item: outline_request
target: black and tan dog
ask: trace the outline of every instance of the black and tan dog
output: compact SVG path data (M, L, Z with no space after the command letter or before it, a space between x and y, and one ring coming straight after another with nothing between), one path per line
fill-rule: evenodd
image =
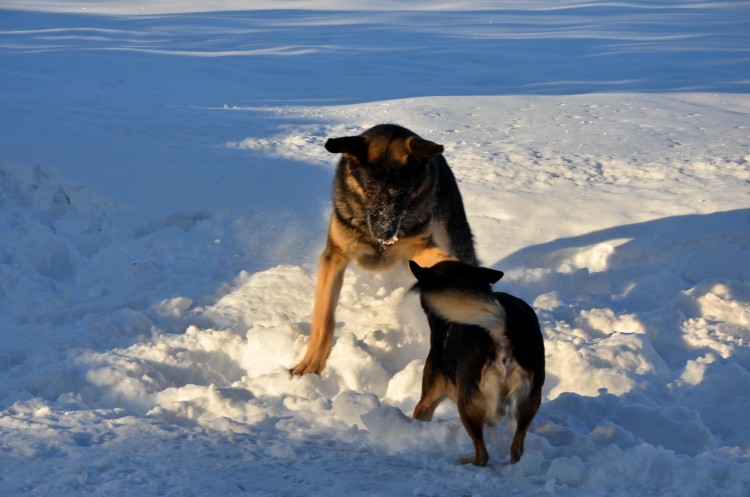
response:
M490 286L503 276L502 272L452 261L442 262L431 268L424 268L412 260L409 266L418 281L413 290L419 290L422 305L431 324L431 348L425 364L422 381L422 396L413 413L415 419L429 421L438 405L447 397L456 402L462 423L473 441L475 454L459 461L485 467L489 458L483 435L485 425L492 425L501 419L509 409L515 418L517 425L510 452L510 463L518 462L523 453L526 433L541 403L545 371L544 343L535 311L521 299L505 293L493 293Z
M411 258L428 267L445 260L458 260L471 264L477 264L471 232L455 178L442 154L444 147L420 137L408 129L393 124L382 124L369 129L360 135L329 139L324 146L329 152L342 154L333 183L333 213L329 227L326 246L320 258L309 342L303 359L290 371L294 374L320 373L324 368L332 346L334 315L346 268L351 260L368 270L383 270L399 262L406 264Z

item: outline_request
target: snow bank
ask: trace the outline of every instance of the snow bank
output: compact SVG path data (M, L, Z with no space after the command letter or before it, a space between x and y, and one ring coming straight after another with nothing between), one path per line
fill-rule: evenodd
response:
M166 223L141 230L136 238L123 238L110 226L118 207L39 169L32 172L5 167L2 176L5 226L17 226L4 241L4 275L4 306L5 321L18 332L3 334L3 413L0 422L10 461L47 460L55 454L77 455L82 447L112 447L134 427L150 422L161 438L164 430L203 430L211 444L221 434L280 437L263 450L264 457L293 461L316 453L307 443L290 449L286 442L300 436L336 440L369 453L397 454L407 464L419 466L435 459L445 465L472 448L452 405L445 404L430 425L409 420L420 391L421 370L428 346L426 325L415 296L405 294L410 280L399 270L377 276L354 269L347 272L339 310L336 342L324 374L291 379L287 369L303 354L312 304L314 266L282 265L249 273L223 251L236 224L219 217ZM539 311L546 339L548 372L544 403L527 442L527 454L519 466L505 466L511 426L487 433L494 453L492 468L512 485L540 484L549 492L583 491L595 495L629 491L701 495L718 487L725 495L742 495L747 483L750 389L746 333L750 317L750 295L745 268L750 251L750 210L670 217L532 245L505 256L496 265L507 272L499 287L522 290ZM238 275L205 296L191 290L200 287L185 276L218 280L236 270ZM117 420L92 431L90 421ZM69 488L89 488L93 483L85 478ZM200 260L228 267L218 273ZM681 483L690 475L699 475L696 484ZM106 471L98 468L86 478L98 478ZM31 493L53 488L39 485ZM492 236L480 230L479 240ZM475 200L467 198L469 213Z

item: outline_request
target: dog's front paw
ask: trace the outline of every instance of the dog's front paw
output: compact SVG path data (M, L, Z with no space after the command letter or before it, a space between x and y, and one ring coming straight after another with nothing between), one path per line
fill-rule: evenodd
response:
M315 374L320 375L321 371L324 369L324 365L320 364L316 364L308 361L303 361L289 370L291 376L300 376L308 374Z

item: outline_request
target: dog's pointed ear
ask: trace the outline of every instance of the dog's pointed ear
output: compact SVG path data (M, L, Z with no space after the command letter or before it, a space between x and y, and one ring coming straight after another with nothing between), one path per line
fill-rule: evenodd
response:
M325 144L326 150L332 153L340 153L347 154L359 157L366 151L367 144L362 136L346 136L348 137L332 138L328 139Z
M407 140L406 144L409 154L415 157L430 159L444 152L444 148L443 146L417 136L413 136Z
M456 274L462 278L478 284L493 284L500 280L505 274L501 271L489 268L466 265L462 265L456 269Z
M415 261L410 259L409 263L409 267L413 275L419 280L421 275L423 275L425 270Z
M497 270L489 268L479 268L482 272L486 280L489 284L493 284L500 280L504 276L504 272Z

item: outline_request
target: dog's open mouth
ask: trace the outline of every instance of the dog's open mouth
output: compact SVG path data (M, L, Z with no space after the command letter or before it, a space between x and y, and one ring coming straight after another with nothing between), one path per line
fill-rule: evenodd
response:
M386 247L394 244L398 241L398 237L399 236L395 235L394 236L386 240L378 239L380 240L378 240L381 245L381 246Z

